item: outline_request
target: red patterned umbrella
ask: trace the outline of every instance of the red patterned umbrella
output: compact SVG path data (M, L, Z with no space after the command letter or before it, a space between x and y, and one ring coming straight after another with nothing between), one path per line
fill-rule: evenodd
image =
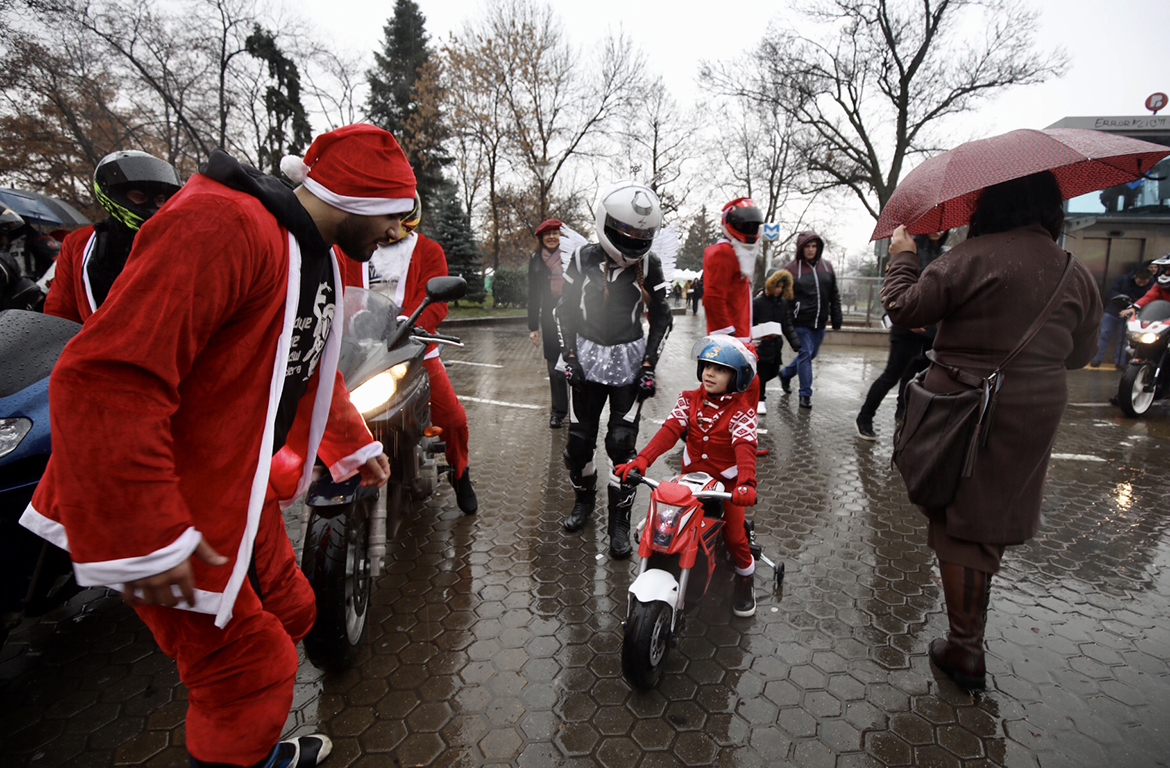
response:
M905 224L910 234L925 234L953 228L968 223L982 188L1047 170L1054 173L1065 199L1139 178L1170 152L1169 147L1102 132L1080 129L1056 129L1044 130L1020 129L986 139L968 142L922 163L902 180L882 210L871 240L889 237L897 226Z

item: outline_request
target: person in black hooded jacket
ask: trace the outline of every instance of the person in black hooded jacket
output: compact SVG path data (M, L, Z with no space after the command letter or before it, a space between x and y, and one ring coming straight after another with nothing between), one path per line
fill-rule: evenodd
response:
M812 361L817 355L825 334L826 326L830 321L834 330L839 330L842 324L841 304L835 274L831 265L823 259L824 242L814 231L799 233L796 243L796 259L784 267L794 277L794 325L801 344L797 358L781 369L779 376L785 394L790 392L790 381L795 376L799 376L800 407L811 408L812 383Z

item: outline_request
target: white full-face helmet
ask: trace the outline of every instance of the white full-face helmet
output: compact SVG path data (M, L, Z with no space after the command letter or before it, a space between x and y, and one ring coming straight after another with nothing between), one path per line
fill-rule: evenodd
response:
M596 206L596 229L600 243L609 256L620 266L627 267L636 263L650 250L653 239L662 222L661 204L655 192L645 185L630 180L617 183L602 191Z

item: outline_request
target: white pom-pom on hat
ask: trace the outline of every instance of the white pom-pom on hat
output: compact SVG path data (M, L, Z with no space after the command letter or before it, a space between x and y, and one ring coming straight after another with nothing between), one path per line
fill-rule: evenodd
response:
M308 175L310 167L306 165L301 157L290 155L286 155L281 158L280 167L281 171L290 179L296 183L302 183Z

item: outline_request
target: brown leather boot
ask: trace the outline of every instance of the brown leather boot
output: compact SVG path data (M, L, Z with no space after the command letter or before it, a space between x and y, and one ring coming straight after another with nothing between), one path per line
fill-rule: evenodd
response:
M984 631L988 605L991 574L951 563L939 562L950 628L946 639L939 638L932 641L929 647L929 656L932 662L961 686L970 690L983 690L985 685Z

